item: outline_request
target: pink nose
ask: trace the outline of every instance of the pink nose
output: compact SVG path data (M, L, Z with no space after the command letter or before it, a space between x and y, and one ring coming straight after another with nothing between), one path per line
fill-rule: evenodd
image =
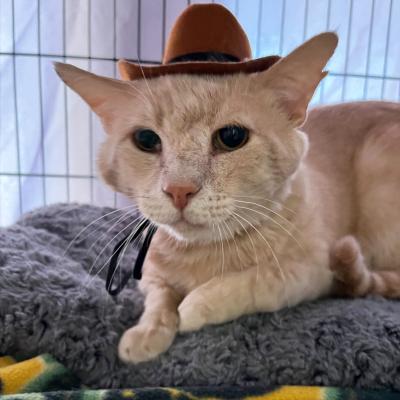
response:
M162 190L169 196L170 196L174 204L177 209L184 209L187 205L190 197L197 193L199 190L199 188L192 184L167 184Z

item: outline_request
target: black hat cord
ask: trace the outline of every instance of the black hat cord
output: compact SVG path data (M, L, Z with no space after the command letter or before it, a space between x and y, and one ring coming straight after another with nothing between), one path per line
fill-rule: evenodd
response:
M132 275L135 280L140 280L142 276L142 267L153 237L157 229L156 227L150 227L148 230L144 240L142 241L137 258L131 272L125 272L119 284L113 289L113 285L120 255L124 248L131 243L133 243L143 232L150 225L150 221L146 219L131 237L131 233L123 238L114 248L113 254L110 261L107 274L106 283L106 289L110 295L115 296L119 294L123 289Z

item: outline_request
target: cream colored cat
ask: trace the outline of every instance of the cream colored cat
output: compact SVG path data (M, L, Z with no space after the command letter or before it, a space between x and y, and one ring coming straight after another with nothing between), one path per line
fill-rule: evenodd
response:
M125 82L97 76L66 64L56 64L57 71L63 80L85 100L100 117L108 135L99 155L99 167L104 179L116 190L135 198L141 213L159 226L147 257L140 287L146 293L145 310L138 324L125 332L119 344L120 359L136 363L152 359L169 348L177 333L197 330L208 324L219 324L249 313L271 311L331 294L335 286L330 264L330 250L334 245L333 266L342 280L344 271L355 263L354 251L360 245L367 265L372 269L399 268L400 252L398 232L400 228L400 106L388 103L363 103L323 107L310 112L305 124L307 105L324 74L323 70L338 42L334 33L325 33L311 39L265 72L224 76L195 76L177 75L131 82ZM384 286L366 284L367 290L378 292ZM354 258L343 257L349 247Z

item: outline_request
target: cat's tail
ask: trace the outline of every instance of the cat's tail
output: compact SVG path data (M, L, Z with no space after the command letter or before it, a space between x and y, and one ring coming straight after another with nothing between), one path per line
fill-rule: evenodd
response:
M331 250L330 268L334 273L336 279L335 286L335 293L355 297L365 296L369 294L375 294L390 298L400 298L400 270L385 270L371 271L366 264L359 244L355 237L349 235L338 240L333 246Z

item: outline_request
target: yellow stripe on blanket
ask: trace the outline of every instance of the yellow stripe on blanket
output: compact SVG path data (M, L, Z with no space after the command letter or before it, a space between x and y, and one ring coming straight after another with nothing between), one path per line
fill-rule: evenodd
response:
M45 369L45 363L41 357L37 357L18 363L14 365L12 364L5 367L0 368L0 379L2 386L1 394L10 394L23 392L23 388L28 384L35 378L39 376Z
M0 357L0 368L6 367L8 366L16 363L16 360L13 358L9 356L2 356L4 357Z
M284 386L274 391L263 395L257 396L250 396L246 398L249 400L325 400L325 393L324 388L315 387L299 386Z

